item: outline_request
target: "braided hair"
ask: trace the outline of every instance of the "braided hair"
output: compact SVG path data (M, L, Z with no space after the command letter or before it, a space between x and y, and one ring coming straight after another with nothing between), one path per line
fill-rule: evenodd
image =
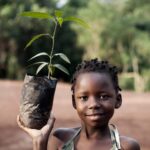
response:
M119 71L117 67L115 66L110 65L108 62L109 61L100 61L96 58L94 59L92 59L88 61L85 61L85 60L80 64L76 67L76 70L71 81L72 85L71 89L74 94L74 90L76 82L76 81L79 75L83 73L93 72L104 73L108 73L106 74L110 75L113 85L117 93L122 90L121 89L119 86L118 79L118 73Z

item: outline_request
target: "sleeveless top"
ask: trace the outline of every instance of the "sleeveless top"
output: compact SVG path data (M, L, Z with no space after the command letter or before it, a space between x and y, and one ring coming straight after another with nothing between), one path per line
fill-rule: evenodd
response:
M119 135L119 133L116 127L114 126L116 125L111 124L109 127L111 138L112 143L112 147L111 150L121 150L120 140ZM79 134L81 130L81 127L74 136L65 144L64 145L62 148L62 150L74 150L74 140Z

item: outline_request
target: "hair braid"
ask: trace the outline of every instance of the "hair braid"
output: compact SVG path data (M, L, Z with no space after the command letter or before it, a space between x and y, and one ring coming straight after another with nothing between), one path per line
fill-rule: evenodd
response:
M74 93L74 89L76 82L78 76L83 73L92 72L107 73L109 75L110 75L112 81L115 89L117 93L118 92L122 90L121 89L119 86L118 79L118 73L119 71L117 67L109 64L108 61L100 61L96 58L94 59L92 59L88 61L84 60L81 64L78 64L77 68L76 66L76 70L71 81L72 85L71 89Z

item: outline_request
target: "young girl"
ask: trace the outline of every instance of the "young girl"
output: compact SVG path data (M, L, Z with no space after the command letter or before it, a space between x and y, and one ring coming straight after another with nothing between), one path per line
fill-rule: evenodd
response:
M51 134L50 139L49 138L49 135L53 127L55 119L52 114L47 124L41 130L31 129L22 126L20 122L18 116L18 125L24 130L32 137L33 141L33 150L47 150L48 138L49 142L50 150L140 150L140 146L134 139L124 136L120 136L115 126L113 125L109 125L109 122L113 115L115 109L120 108L122 102L122 98L120 92L121 90L118 84L118 75L117 77L118 70L115 66L111 66L108 62L104 61L98 61L98 59L94 59L89 61L84 61L80 64L79 64L73 77L72 84L72 102L73 106L76 110L80 118L81 122L81 126L76 128L61 128L56 130Z

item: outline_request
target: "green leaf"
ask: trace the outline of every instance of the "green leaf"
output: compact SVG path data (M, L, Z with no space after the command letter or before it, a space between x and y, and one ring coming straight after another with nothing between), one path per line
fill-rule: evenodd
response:
M27 61L29 61L40 56L48 56L50 59L50 57L46 52L42 52L40 53L39 53L36 55L32 57Z
M34 65L46 63L48 62L36 62L34 63L33 63L27 66L27 68L28 68Z
M66 62L70 64L71 63L69 59L65 54L61 53L56 53L58 54L54 54L54 56L59 56Z
M56 68L57 68L62 71L68 75L69 75L69 73L67 69L63 66L59 64L56 64L52 65Z
M79 18L71 16L69 17L64 18L64 21L71 21L76 23L86 28L90 28L88 24L83 20Z
M63 18L62 17L58 17L56 18L60 26L63 24Z
M42 12L35 12L31 11L27 11L22 13L21 12L21 16L24 16L33 18L46 19L53 19L53 15L52 17L50 14Z
M59 18L60 17L62 17L63 13L62 11L56 10L55 11L55 16Z
M25 49L30 46L33 42L43 36L51 36L47 33L43 33L45 34L39 34L33 37L32 38L27 44L25 48Z
M37 74L47 65L49 64L45 62L41 64L37 69L36 74Z

